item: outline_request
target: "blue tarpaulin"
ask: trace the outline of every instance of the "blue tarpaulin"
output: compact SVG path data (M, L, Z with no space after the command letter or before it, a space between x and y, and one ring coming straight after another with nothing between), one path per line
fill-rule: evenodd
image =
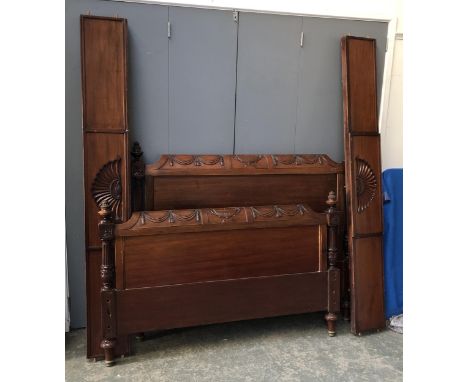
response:
M384 233L383 237L384 247L384 270L385 292L385 309L387 318L403 313L403 169L388 169L383 172L383 182L384 202L383 206L384 222Z

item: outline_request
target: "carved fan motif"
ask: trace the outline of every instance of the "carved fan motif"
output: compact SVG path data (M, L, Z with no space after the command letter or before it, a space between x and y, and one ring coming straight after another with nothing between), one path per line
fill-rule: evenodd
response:
M116 160L110 161L101 168L97 174L93 182L91 191L94 199L99 208L104 201L105 201L109 204L112 210L116 214L116 218L119 218L118 214L121 201L121 196L122 192L120 170L120 165L121 159L117 158Z
M357 204L357 209L358 213L362 213L366 209L368 208L372 200L374 199L377 187L377 180L375 175L368 162L360 158L356 157L356 182Z

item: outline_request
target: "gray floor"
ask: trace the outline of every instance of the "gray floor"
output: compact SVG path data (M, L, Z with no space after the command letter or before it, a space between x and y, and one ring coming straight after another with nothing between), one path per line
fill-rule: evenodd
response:
M101 362L86 361L86 332L83 328L66 334L66 381L156 381L186 382L195 381L266 381L401 381L403 368L403 336L390 330L358 337L349 333L349 323L340 320L338 327L338 335L333 338L328 337L321 314L300 315L183 329L151 334L144 342L134 342L134 355L119 359L114 367L108 368Z

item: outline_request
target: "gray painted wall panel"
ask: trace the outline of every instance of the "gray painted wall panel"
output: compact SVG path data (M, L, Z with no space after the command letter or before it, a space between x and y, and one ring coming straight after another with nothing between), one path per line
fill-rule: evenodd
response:
M294 151L294 135L296 119L297 91L299 57L300 49L299 42L301 27L301 17L290 16L246 13L242 12L239 16L237 87L236 131L235 148L235 153L290 153Z
M369 36L377 39L377 65L378 89L381 89L386 41L387 29L386 23L304 17L303 25L304 37L304 43L301 52L299 91L298 102L297 125L295 139L295 152L300 153L326 153L338 162L344 160L343 135L343 122L341 84L340 42L342 36L348 34L364 37ZM380 90L377 97L380 103Z
M216 153L227 154L232 153L234 136L235 91L236 65L237 26L232 17L232 12L213 10L170 7L169 12L171 27L171 35L169 47L169 152L174 153Z

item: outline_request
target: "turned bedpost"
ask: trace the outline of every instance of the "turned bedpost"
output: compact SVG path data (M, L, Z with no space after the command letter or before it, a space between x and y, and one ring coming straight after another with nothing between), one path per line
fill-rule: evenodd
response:
M99 234L102 244L101 277L102 284L101 287L101 306L102 328L102 336L101 347L104 351L106 367L114 365L114 350L116 346L115 303L115 292L114 288L115 282L114 253L113 243L114 239L114 225L113 212L109 203L105 199L101 204L99 214L101 217L99 224Z
M338 211L336 209L336 205L337 201L335 192L331 191L328 196L326 203L328 207L326 211L328 232L328 241L327 245L328 259L328 312L325 317L327 322L328 332L329 336L334 336L336 333L336 328L337 314L340 309L340 273L339 268L336 267L338 251L337 242L337 231L340 220Z
M145 210L145 204L144 206L145 196L145 164L142 158L143 152L139 143L135 142L132 149L131 153L132 159L131 163L132 185L132 211L141 211Z

